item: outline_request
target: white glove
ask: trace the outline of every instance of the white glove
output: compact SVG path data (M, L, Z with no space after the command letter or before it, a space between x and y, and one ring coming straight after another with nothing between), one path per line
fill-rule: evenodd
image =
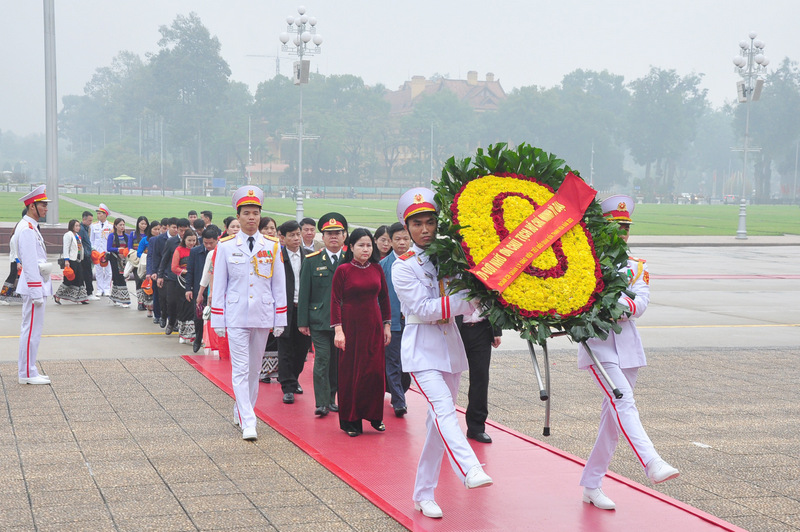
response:
M284 328L282 327L274 327L273 330L273 336L277 338L278 337L279 337L283 334L284 330Z
M226 335L226 329L224 328L214 328L215 333L220 337L224 338Z
M39 307L43 305L43 298L36 298L32 300L33 304L37 307Z
M205 306L202 313L202 318L205 320L209 320L210 318L211 310L210 306Z

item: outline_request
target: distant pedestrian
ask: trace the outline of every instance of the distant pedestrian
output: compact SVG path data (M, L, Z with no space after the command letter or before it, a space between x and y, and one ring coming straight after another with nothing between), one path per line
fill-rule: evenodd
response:
M212 223L213 215L212 211L206 210L202 211L201 211L200 215L206 227L210 226Z
M218 243L219 233L217 227L207 227L202 234L202 246L196 246L191 250L187 264L185 299L194 303L194 331L193 352L198 352L202 344L204 335L202 313L207 296L205 287L201 287L201 283L207 258L212 255Z
M146 239L147 230L150 226L149 221L146 216L139 216L134 229L128 234L128 245L129 253L127 259L132 274L135 282L137 301L137 307L139 311L146 311L144 290L142 289L143 277L139 275L139 261L142 254L138 253L138 249Z
M60 305L62 300L70 301L76 303L88 304L88 297L83 280L81 264L84 252L79 232L81 223L75 218L67 223L68 230L62 237L62 258L64 263L63 274L63 282L54 295L54 301Z
M320 250L324 247L324 244L316 240L315 237L317 226L316 222L311 218L306 217L299 222L301 229L301 233L303 242L302 245L307 253L311 253Z
M7 305L14 303L22 303L22 297L16 290L21 269L21 264L18 255L18 235L15 227L12 231L9 243L10 252L9 250L10 269L9 274L4 283L0 292L0 304ZM27 209L22 210L22 218L27 214Z
M92 253L93 249L91 243L91 228L93 221L93 215L91 211L84 211L82 214L81 226L79 231L79 235L83 246L84 256L83 260L81 261L82 275L89 301L101 299L94 293L93 280L93 270Z
M110 300L114 305L126 308L130 308L130 297L127 286L127 282L123 274L128 253L128 236L125 230L125 221L122 217L114 220L113 233L109 235L106 245L106 255L109 260L109 265L111 269L112 281L112 286L110 294Z
M189 229L190 221L184 217L176 221L177 233L168 238L163 249L163 254L158 270L158 279L161 297L162 321L166 314L165 335L169 335L177 329L178 310L180 302L184 300L184 291L178 282L178 277L172 269L172 260L175 251L181 243L184 235Z
M96 212L98 221L92 224L90 234L92 250L101 253L107 252L107 244L109 235L111 235L113 229L111 223L107 221L109 211L105 204L100 203ZM107 263L104 265L100 263L95 264L94 272L97 285L97 296L111 296L111 291L112 277L111 266Z
M381 225L376 229L374 238L379 254L379 260L382 260L390 254L392 250L392 245L390 236L388 231L389 227L386 225Z
M187 229L183 234L180 244L173 253L171 265L172 273L176 274L176 279L180 288L176 293L179 300L176 304L177 328L179 335L179 343L193 343L195 338L194 315L194 301L191 286L187 284L187 279L189 256L192 249L196 245L197 237L193 230Z

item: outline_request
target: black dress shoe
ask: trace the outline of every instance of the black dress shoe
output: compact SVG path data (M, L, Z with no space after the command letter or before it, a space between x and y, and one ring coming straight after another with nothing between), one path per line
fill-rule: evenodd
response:
M398 408L394 409L395 416L400 418L404 416L407 412L407 407L402 407Z
M303 390L301 386L298 384L295 389L294 393L297 394L303 394Z
M294 394L290 392L283 394L283 403L288 404L293 404L294 402Z
M162 317L159 322L159 324L161 328L165 328L167 324L167 319Z
M316 407L314 414L317 416L322 417L326 416L329 412L329 411L328 407L324 406L320 407Z
M173 327L172 326L168 324L165 329L165 335L171 335L173 331Z
M466 434L468 438L472 439L481 443L492 443L492 439L487 433L483 432L475 432L468 430Z
M156 317L153 317L153 323L156 324L160 324L160 319Z
M373 428L378 431L383 432L386 430L385 424L381 421L375 422L376 421L371 421L370 423Z
M196 353L200 350L202 342L201 340L195 339L192 347L194 353Z
M263 377L258 380L263 383L269 383L271 382L271 378L269 377Z
M337 412L339 411L339 407L334 403L333 403L328 406L328 409L333 412Z

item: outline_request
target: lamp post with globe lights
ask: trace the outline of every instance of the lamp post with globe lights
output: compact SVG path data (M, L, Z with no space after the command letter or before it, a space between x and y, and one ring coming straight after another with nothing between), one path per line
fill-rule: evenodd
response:
M279 39L282 44L282 50L298 57L293 66L294 83L300 87L300 117L297 135L283 135L283 138L298 138L298 189L296 193L296 218L299 223L304 218L303 203L302 174L302 148L304 139L314 139L318 136L304 136L302 85L308 81L310 61L303 57L320 54L323 38L316 30L317 18L306 15L306 9L303 5L297 8L298 15L286 17L287 29L279 35ZM313 47L308 43L313 43Z
M756 39L757 35L754 31L748 34L749 40L743 40L739 42L740 54L732 59L736 71L743 79L737 83L738 102L746 104L746 118L744 144L743 150L742 195L740 206L739 223L736 239L747 239L746 224L746 199L747 195L746 184L747 163L749 151L760 151L749 146L749 132L750 102L759 100L764 81L761 76L766 70L769 60L764 56L763 51L765 45L763 41Z

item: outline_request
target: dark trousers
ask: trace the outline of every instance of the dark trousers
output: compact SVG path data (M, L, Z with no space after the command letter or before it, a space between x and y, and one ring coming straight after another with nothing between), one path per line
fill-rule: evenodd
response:
M277 338L278 354L278 377L283 393L293 393L298 385L298 378L304 368L306 357L311 345L311 338L299 332L297 328L296 311L291 313L291 319L285 328L283 334Z
M485 432L485 424L488 414L488 396L489 374L492 344L494 337L494 332L488 320L484 320L475 324L464 323L460 328L461 335L466 351L469 367L469 379L468 404L465 416L467 427L471 432Z
M162 305L161 309L162 313L162 318L166 317L168 323L174 328L178 319L178 315L180 299L185 293L176 280L165 279L164 284L164 296L162 299Z
M396 409L402 408L406 407L405 394L410 385L411 378L409 374L402 371L401 358L401 342L403 331L393 331L391 333L391 339L390 343L385 350L386 378L387 390L391 396L391 405Z
M153 294L153 315L155 319L160 319L161 315L160 293L162 290L158 288L157 284L154 280L152 284Z
M80 267L82 271L82 278L87 291L87 295L92 295L93 291L93 286L92 282L93 276L92 271L93 265L90 257L85 257L80 263Z
M311 328L311 339L314 346L315 359L313 371L313 378L316 407L326 406L335 403L336 392L338 391L338 349L334 345L334 332L330 330L320 330Z

